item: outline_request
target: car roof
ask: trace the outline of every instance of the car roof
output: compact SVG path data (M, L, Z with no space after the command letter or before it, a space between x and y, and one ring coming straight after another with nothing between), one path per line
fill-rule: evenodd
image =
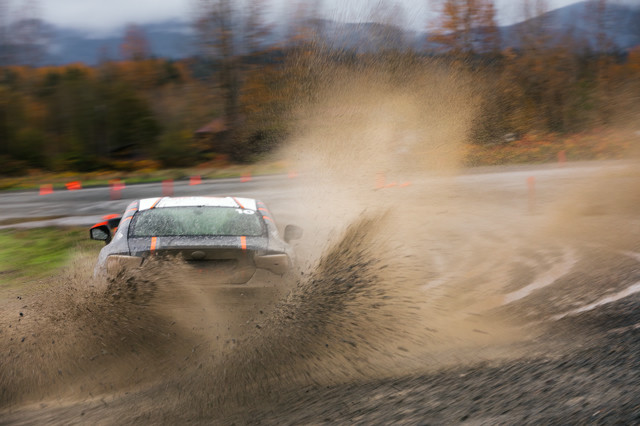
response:
M154 208L181 207L226 207L239 208L257 211L257 201L249 198L233 197L219 197L197 196L189 196L187 197L160 197L140 199L138 209L139 211L148 210Z

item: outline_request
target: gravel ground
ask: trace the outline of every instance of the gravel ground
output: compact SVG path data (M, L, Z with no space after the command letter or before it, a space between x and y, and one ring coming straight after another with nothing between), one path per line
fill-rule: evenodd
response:
M601 310L563 321L556 330L549 330L540 343L530 346L533 356L500 362L490 362L447 369L430 374L421 374L321 388L314 387L285 394L276 405L249 410L233 419L239 423L260 424L370 424L374 423L431 424L453 423L474 424L639 424L640 415L640 297L635 296ZM552 351L541 349L556 346Z
M97 424L125 422L146 423L185 421L200 423L249 424L367 424L375 423L434 424L450 423L471 424L637 424L640 420L640 297L633 296L598 310L560 321L537 342L526 344L531 356L510 360L486 362L449 368L429 373L419 373L385 379L363 380L331 386L308 386L284 391L268 403L246 404L241 411L218 417L215 413L167 412L153 403L153 398L137 397L140 407L151 406L152 410L132 411L132 403L123 396L63 405L42 403L23 409L4 411L2 424L74 423Z

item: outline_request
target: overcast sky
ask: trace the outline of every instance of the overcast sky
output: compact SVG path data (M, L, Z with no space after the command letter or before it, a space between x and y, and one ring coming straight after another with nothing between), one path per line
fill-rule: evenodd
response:
M145 23L174 18L189 19L193 15L195 0L39 0L41 17L55 24L77 28L107 30L132 22ZM368 18L373 5L377 4L381 0L324 0L325 17L344 21L357 22ZM404 12L405 25L414 29L424 28L429 6L429 0L386 0L385 4L400 4ZM501 24L515 22L519 17L517 5L521 2L512 0L496 0ZM287 12L287 5L295 2L284 0L272 0L268 3L273 4L273 20ZM580 1L578 0L547 0L549 8L556 8ZM12 0L12 4L19 4L22 0Z

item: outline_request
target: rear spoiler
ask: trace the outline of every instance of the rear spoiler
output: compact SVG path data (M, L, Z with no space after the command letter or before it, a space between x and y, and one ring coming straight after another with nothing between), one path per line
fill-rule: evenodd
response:
M114 215L108 215L103 217L104 221L94 224L90 229L90 239L104 241L106 245L111 241L113 234L116 232L122 218L123 217L118 215L112 214Z

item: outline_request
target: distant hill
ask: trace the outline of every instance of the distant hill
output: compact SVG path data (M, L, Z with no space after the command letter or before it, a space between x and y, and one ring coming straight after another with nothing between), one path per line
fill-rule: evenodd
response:
M561 43L565 35L571 35L574 39L582 42L586 46L595 49L597 45L596 40L597 35L593 20L589 15L591 11L587 2L581 2L550 11L542 15L523 22L501 28L503 47L520 47L521 42L518 34L527 28L541 28L545 35L549 36L554 41ZM635 5L609 2L601 19L602 19L605 38L610 44L611 48L624 51L634 47L640 45L640 3Z
M430 34L423 32L407 31L397 27L375 23L343 23L326 20L314 20L313 24L331 47L359 51L368 51L382 46L391 47L409 46L418 50L435 46L430 43ZM55 65L76 62L82 62L93 65L104 59L121 59L120 47L124 33L124 28L102 35L48 25L50 39L43 63ZM584 46L596 47L596 36L594 28L588 17L587 2L581 2L545 13L529 20L500 28L502 39L502 47L521 47L521 41L518 35L525 27L541 28L544 34L554 41L561 43L565 35L570 33L575 40L581 40ZM153 56L174 59L179 59L192 56L197 52L196 37L190 23L185 20L174 19L168 21L139 25L148 38ZM614 48L624 51L640 44L640 5L635 6L618 3L609 4L604 17L606 37ZM285 33L284 28L276 28L274 32L276 38ZM280 41L274 38L272 42Z
M50 40L44 63L54 65L78 62L82 62L93 65L104 59L116 60L122 59L120 48L123 41L124 28L105 34L94 34L84 31L57 27L49 25ZM193 56L196 52L196 45L192 27L188 22L177 20L171 20L156 23L139 25L149 41L152 56L165 58L178 59Z

